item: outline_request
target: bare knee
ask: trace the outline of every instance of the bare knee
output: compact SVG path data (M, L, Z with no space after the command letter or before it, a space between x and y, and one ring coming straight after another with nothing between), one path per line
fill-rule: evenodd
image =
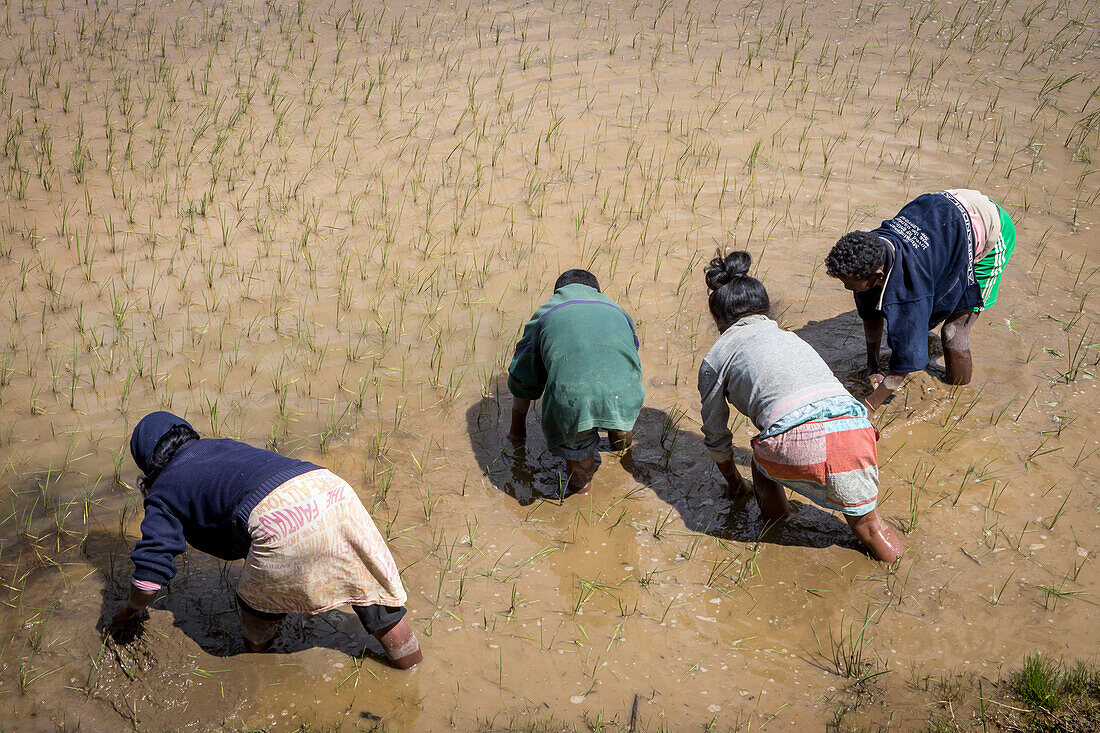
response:
M752 462L753 491L756 498L758 507L762 518L768 521L780 521L790 516L791 512L786 496L786 490L779 484L762 473L754 461Z
M978 314L971 312L952 315L943 325L941 329L941 339L945 352L950 350L957 351L969 351L969 337L972 326Z
M971 380L973 368L969 344L969 338L971 327L979 314L972 312L964 312L952 316L944 324L941 330L941 340L943 345L945 369L945 380L948 384L957 385L967 385Z

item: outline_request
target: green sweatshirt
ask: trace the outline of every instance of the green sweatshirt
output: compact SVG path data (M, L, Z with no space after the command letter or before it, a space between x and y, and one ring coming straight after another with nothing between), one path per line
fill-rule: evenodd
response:
M534 314L526 325L509 368L509 389L515 397L534 400L542 396L542 425L548 448L552 449L575 439L580 434L595 427L618 430L632 430L645 398L638 349L639 344L632 319L621 307L592 287L572 283L559 289Z

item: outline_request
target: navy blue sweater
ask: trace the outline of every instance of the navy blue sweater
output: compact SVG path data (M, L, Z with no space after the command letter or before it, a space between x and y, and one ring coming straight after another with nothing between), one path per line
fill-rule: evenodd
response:
M885 284L868 291L854 293L858 314L865 320L885 316L891 353L889 371L897 374L922 370L929 363L928 332L953 314L972 309L982 304L981 292L975 276L973 264L974 236L969 218L961 204L946 191L918 196L893 217L871 232L888 242Z
M247 526L249 514L260 501L286 480L319 469L316 465L226 439L201 439L184 444L153 483L144 502L145 515L141 524L142 536L131 555L135 568L134 579L165 583L175 575L174 557L185 550L187 545L227 561L246 557L251 541Z

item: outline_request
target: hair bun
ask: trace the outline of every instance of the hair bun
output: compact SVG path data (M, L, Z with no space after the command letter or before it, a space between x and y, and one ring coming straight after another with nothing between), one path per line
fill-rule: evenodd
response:
M706 270L705 276L708 289L712 291L720 288L736 278L747 276L751 262L751 255L745 251L736 251L723 256L719 256L712 259Z

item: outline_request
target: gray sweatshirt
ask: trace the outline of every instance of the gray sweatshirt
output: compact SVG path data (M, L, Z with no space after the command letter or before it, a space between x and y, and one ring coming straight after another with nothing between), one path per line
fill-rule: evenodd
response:
M729 404L750 418L761 432L793 411L820 400L849 394L814 349L794 333L782 330L776 322L761 314L743 318L724 332L703 359L699 375L699 392L702 400L701 413L705 443L716 463L732 460L732 434L729 428Z

